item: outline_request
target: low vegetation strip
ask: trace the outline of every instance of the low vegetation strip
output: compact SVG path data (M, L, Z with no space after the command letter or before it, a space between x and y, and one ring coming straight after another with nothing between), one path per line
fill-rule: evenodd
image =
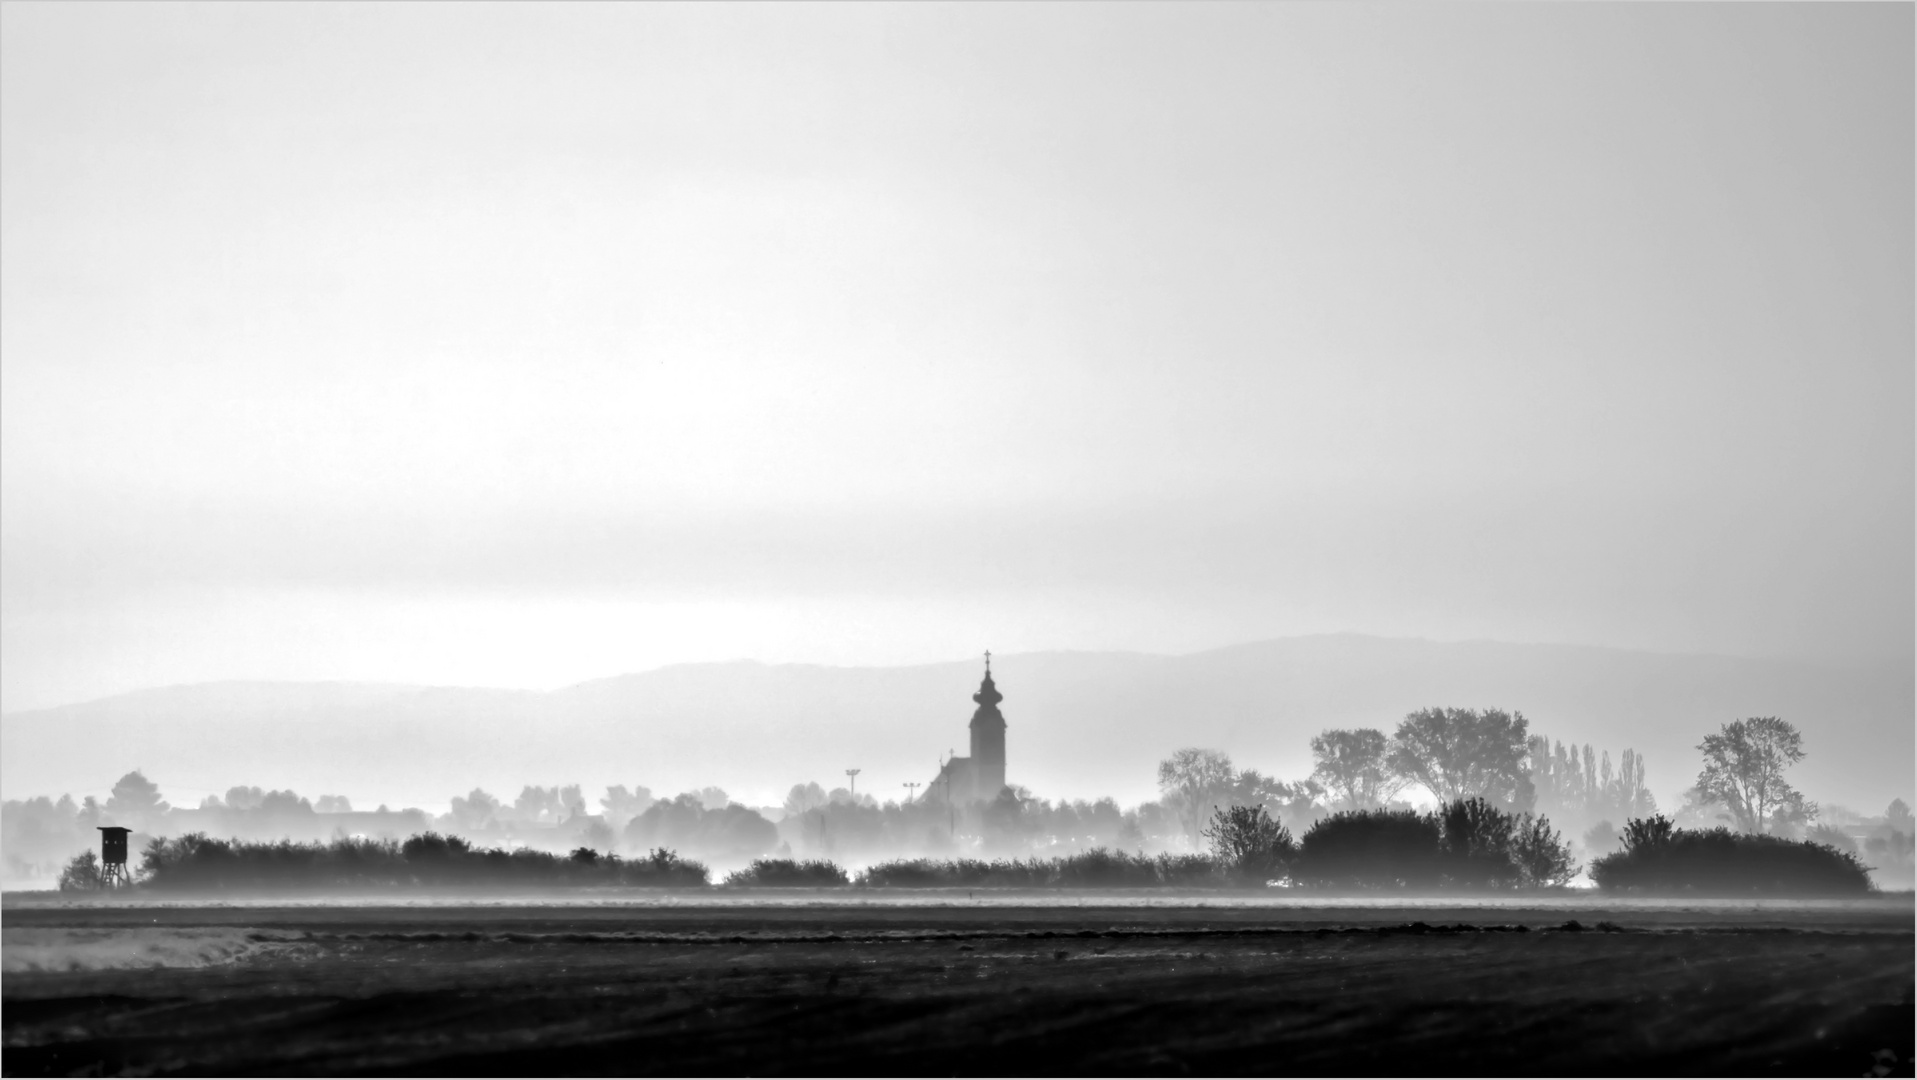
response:
M1163 854L1151 856L1097 848L1087 852L1046 859L925 859L894 860L869 867L858 875L857 884L867 887L905 888L1093 888L1216 887L1228 883L1218 860L1204 855Z
M142 852L138 885L154 891L197 891L435 887L582 887L605 886L697 887L708 885L708 867L659 848L642 858L624 859L582 848L566 856L524 849L511 851L473 847L463 839L429 832L402 841L343 839L326 842L252 842L215 839L197 833L151 840ZM83 891L101 887L97 858L88 851L70 862L60 882L61 891Z
M729 887L835 887L848 885L850 880L845 870L830 860L756 859L745 869L729 875L723 883Z
M1121 926L1099 929L1019 930L906 930L845 933L775 933L760 931L740 933L684 933L639 931L530 933L517 931L463 932L395 931L308 933L302 941L377 941L424 944L450 942L503 944L658 945L776 945L844 943L861 944L1046 940L1228 938L1425 934L1438 935L1527 933L1634 932L1607 921L1586 928L1574 920L1558 925L1535 927L1523 924L1432 924L1421 922L1376 926L1301 927L1284 925L1168 927Z
M1221 807L1203 834L1212 842L1210 854L1141 854L1100 848L1052 858L894 860L852 873L831 860L759 859L724 879L727 888L1002 889L1198 889L1282 885L1326 892L1507 891L1562 887L1578 870L1562 840L1544 818L1510 813L1475 798L1457 800L1431 813L1384 809L1342 812L1317 821L1298 842L1260 807ZM559 889L617 886L703 888L711 883L707 867L663 848L631 860L582 848L564 856L538 851L477 848L458 838L426 832L403 841L341 839L326 843L228 841L195 834L149 841L141 855L139 886L155 891L313 890L469 887ZM1868 869L1854 855L1824 844L1715 830L1683 830L1659 816L1627 824L1624 850L1597 860L1591 874L1601 889L1716 895L1862 895L1872 891ZM99 866L90 852L73 859L61 881L63 891L101 887Z

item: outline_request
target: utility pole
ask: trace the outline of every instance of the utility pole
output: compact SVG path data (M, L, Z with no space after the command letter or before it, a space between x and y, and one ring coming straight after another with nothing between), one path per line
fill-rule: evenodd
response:
M911 804L914 798L916 789L923 784L919 782L905 782L901 785L908 788L908 796L907 805Z
M850 792L853 797L853 801L856 806L856 776L863 770L859 768L852 768L844 770L850 781Z

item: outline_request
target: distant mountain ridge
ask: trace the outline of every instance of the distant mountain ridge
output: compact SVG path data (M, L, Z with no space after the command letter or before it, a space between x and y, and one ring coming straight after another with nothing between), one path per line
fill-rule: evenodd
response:
M356 806L437 807L478 785L508 800L525 784L583 783L593 799L608 783L643 784L664 795L714 783L749 803L777 802L794 782L843 785L845 768L860 767L859 789L887 799L905 796L904 782L929 780L943 752L963 751L980 664L968 660L902 667L846 668L744 661L679 665L582 683L550 692L364 683L221 682L145 690L91 702L0 715L0 795L104 794L119 774L141 767L176 804L238 784L349 795ZM1521 709L1539 733L1616 752L1630 746L1647 756L1652 789L1666 806L1696 777L1698 740L1723 721L1750 715L1781 715L1803 729L1810 756L1792 775L1811 797L1873 811L1912 792L1917 701L1910 663L1841 667L1780 660L1647 653L1585 646L1423 641L1346 634L1277 639L1178 656L1117 652L1041 652L993 657L1008 730L1008 778L1050 798L1112 795L1127 803L1153 796L1155 761L1180 745L1226 748L1238 763L1290 778L1310 771L1309 738L1325 727L1393 727L1405 713L1430 704Z

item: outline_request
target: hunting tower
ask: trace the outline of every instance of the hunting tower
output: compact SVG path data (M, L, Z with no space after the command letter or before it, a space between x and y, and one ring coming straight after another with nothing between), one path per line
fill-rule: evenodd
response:
M97 827L102 834L101 869L101 884L103 888L122 888L131 886L131 878L126 868L130 829L124 827Z

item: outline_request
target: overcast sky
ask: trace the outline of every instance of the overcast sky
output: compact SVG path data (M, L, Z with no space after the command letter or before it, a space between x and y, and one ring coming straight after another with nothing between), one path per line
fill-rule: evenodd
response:
M0 708L32 708L153 685L226 678L343 678L543 687L690 659L895 663L1044 648L1195 649L1264 637L1335 631L1908 662L1913 652L1913 12L1910 5L1557 5L131 6L7 3L0 24Z

